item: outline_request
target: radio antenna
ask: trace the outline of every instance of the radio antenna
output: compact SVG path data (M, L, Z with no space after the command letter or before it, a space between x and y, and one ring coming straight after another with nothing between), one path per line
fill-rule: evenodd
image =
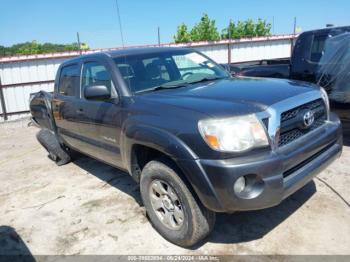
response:
M123 49L124 47L124 40L122 26L121 20L119 7L118 0L116 0L117 13L118 17L119 26L121 38L122 44Z

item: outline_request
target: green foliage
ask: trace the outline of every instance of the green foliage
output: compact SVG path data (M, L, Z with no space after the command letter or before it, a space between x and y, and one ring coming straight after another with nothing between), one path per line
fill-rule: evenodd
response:
M218 32L217 28L215 25L215 20L211 20L208 15L204 13L199 23L194 26L191 31L191 40L194 41L215 41L220 40L220 36Z
M183 23L177 27L177 32L174 38L175 43L184 43L194 41L216 41L222 39L238 39L244 37L267 36L271 35L271 24L266 22L266 20L259 19L256 21L249 19L245 21L237 21L237 23L230 21L229 26L222 30L221 37L215 25L215 20L211 20L208 15L204 13L200 20L200 22L193 27L189 33L188 27Z
M183 23L177 27L177 32L174 38L175 43L184 43L192 41L213 41L220 40L220 35L215 24L215 20L211 20L208 15L204 13L199 23L194 26L190 31L189 33L188 28L184 23Z
M244 31L245 35L250 36L255 36L255 25L252 19L249 19L245 22L244 27Z
M255 26L255 31L257 36L266 36L271 35L271 24L266 22L266 21L259 18L257 24Z
M191 38L190 34L187 27L183 22L182 24L177 27L177 32L174 38L175 43L177 43L190 42Z
M78 43L66 44L57 44L47 43L41 44L34 40L35 41L16 44L9 47L0 46L0 56L24 55L36 54L40 54L56 52L72 51L76 51L80 49L79 48ZM84 43L81 44L81 49L89 49L88 45Z
M244 37L265 36L267 36L271 35L271 24L266 22L266 21L259 18L257 22L255 22L251 19L241 22L243 21L238 21L237 24L231 21L230 22L228 27L222 30L221 38L224 39L228 39L231 37L232 39L236 39Z

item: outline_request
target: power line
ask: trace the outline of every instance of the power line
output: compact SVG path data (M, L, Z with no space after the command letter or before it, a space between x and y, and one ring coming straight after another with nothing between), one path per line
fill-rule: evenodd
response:
M124 40L122 26L121 20L119 7L118 0L116 0L117 13L118 17L119 25L120 32L122 44L123 49L124 47Z

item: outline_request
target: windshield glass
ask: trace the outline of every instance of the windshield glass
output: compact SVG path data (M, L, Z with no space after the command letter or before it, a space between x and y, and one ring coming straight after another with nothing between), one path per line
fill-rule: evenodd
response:
M229 74L222 68L212 61L195 51L187 50L176 50L172 51L160 51L155 53L151 53L124 56L116 58L114 60L129 89L134 93L138 93L146 91L159 90L160 88L169 88L182 87L195 82L204 81L208 81L214 79L219 79L229 77Z

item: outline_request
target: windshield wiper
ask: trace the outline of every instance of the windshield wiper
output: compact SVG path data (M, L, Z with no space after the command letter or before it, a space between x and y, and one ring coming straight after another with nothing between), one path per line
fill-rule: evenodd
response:
M215 76L213 77L204 77L197 80L194 80L187 83L192 84L196 83L209 81L223 79L227 77L221 77Z
M173 85L165 84L161 85L147 89L142 90L137 92L138 93L151 92L155 91L169 89L173 89L187 86L190 84L186 83L182 83L178 84L171 84Z
M172 89L188 86L188 83L182 83L180 84L168 85L166 84L157 86L151 89L154 91L166 89Z
M154 91L170 89L174 89L182 87L185 87L191 84L202 82L215 80L227 78L225 77L220 77L216 76L212 77L213 76L206 76L208 77L204 77L197 80L191 81L187 81L185 82L181 81L181 83L175 84L167 84L167 83L154 87L142 90L137 92L138 93L152 92Z

